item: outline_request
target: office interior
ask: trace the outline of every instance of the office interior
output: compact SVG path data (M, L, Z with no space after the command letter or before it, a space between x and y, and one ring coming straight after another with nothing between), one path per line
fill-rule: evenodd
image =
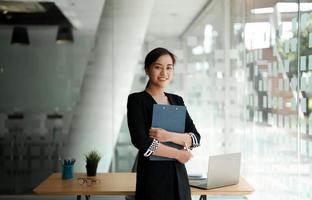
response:
M241 174L256 190L248 199L283 200L293 199L308 200L312 198L312 86L312 1L304 0L161 0L49 0L61 13L62 19L50 16L47 23L35 23L27 15L45 13L48 8L36 0L0 1L0 130L0 199L47 199L52 197L36 196L31 190L54 172L60 171L60 159L76 158L75 171L85 172L84 154L92 150L98 150L102 156L97 172L131 172L137 151L131 143L126 120L126 106L128 93L144 90L147 80L143 69L145 55L154 47L166 47L178 57L174 70L174 78L167 91L181 95L194 122L202 137L200 147L193 150L194 157L186 166L190 174L207 172L209 155L237 152L242 152ZM57 41L60 28L65 23L69 36ZM14 18L20 13L25 14L23 24ZM13 37L15 30L20 30L16 42ZM55 199L73 199L67 196ZM117 199L112 197L103 197L100 199ZM231 199L231 197L218 197L218 199Z

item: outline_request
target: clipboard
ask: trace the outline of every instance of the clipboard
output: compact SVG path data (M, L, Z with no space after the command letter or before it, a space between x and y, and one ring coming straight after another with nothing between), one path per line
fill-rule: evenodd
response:
M155 104L153 105L152 126L154 128L160 128L164 129L168 131L179 133L184 133L185 131L186 106L171 105L167 105ZM175 159L157 156L152 155L149 157L150 161L174 161ZM183 149L183 146L170 142L164 142L165 145L179 149Z

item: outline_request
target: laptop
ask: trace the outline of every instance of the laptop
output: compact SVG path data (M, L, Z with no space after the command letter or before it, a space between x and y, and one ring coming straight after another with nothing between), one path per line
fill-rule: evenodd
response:
M199 188L204 189L209 189L221 187L238 184L240 175L240 173L241 153L233 153L229 154L226 154L210 156L209 159L207 178L189 178L189 182L190 186Z

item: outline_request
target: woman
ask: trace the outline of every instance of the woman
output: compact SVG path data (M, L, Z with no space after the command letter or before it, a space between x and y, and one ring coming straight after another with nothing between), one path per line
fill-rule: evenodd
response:
M174 94L166 93L165 89L172 79L175 61L175 57L169 50L162 48L157 48L148 53L145 59L145 71L149 78L149 80L145 90L141 92L130 94L128 98L127 110L128 125L133 145L139 149L137 169L136 196L136 200L191 200L191 197L187 174L184 164L190 160L192 155L188 150L180 150L161 144L164 142L172 142L186 147L186 149L199 146L200 136L195 127L188 113L186 114L185 129L186 133L176 133L167 131L163 129L151 127L153 107L153 104L180 105L184 105L183 99L179 96ZM152 155L160 156L164 157L173 158L173 161L150 161L148 157Z

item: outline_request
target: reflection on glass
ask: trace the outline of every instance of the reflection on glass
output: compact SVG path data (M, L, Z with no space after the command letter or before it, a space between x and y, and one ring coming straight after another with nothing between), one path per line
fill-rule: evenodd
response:
M219 152L244 151L244 169L243 173L252 183L256 189L256 193L251 197L255 199L310 199L312 195L311 136L311 121L312 95L310 87L312 78L312 50L312 3L300 2L300 15L297 14L299 5L296 1L272 3L261 6L263 1L257 0L249 1L233 0L230 5L229 16L223 13L228 7L221 2L213 4L212 13L206 15L196 27L185 36L186 39L196 35L197 41L196 46L185 46L187 60L208 63L209 67L205 69L205 76L201 73L192 72L192 80L199 80L194 82L186 78L185 87L183 91L188 94L191 111L197 113L196 122L200 121L200 127L204 134L203 141L208 140L208 147L203 147L203 151L211 154ZM199 107L194 99L194 92L202 93L195 98L202 99L207 103L204 107ZM201 85L207 85L207 90L201 90L195 86L199 81ZM244 74L243 78L237 79L237 74ZM245 5L245 12L241 12L241 5ZM217 16L212 20L212 16ZM191 66L190 62L186 65Z

